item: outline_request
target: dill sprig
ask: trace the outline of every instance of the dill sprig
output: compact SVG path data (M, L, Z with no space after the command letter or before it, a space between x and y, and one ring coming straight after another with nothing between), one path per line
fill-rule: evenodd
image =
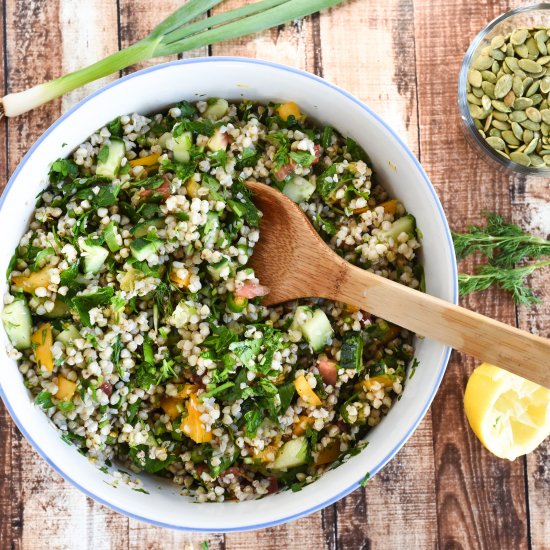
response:
M459 233L453 232L453 238L457 259L460 260L476 252L480 252L488 258L488 263L477 268L474 274L459 274L459 289L461 296L477 291L485 290L494 285L502 288L510 293L517 304L525 304L532 305L541 301L525 283L528 276L538 269L550 265L550 261L545 261L515 266L527 259L535 260L550 256L550 241L543 238L525 232L516 224L507 223L502 216L495 213L485 212L486 224L482 226L470 225L466 233Z
M534 263L514 268L505 268L488 264L481 266L473 275L460 273L458 277L460 295L465 295L477 291L485 290L494 285L498 286L507 291L510 292L516 303L530 305L538 303L541 301L525 283L525 279L537 269L550 265L550 260L548 261Z
M460 260L476 252L480 252L488 257L492 266L511 268L516 264L525 259L537 259L550 255L550 241L543 238L524 232L518 225L507 223L499 214L486 212L485 216L487 221L485 226L470 225L466 233L453 233L453 238L457 259Z

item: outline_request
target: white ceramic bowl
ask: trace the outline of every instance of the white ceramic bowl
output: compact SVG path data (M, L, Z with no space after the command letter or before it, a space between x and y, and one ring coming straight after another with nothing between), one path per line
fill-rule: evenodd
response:
M453 302L457 299L456 263L450 233L442 207L427 176L409 149L377 115L350 94L316 76L288 67L251 59L222 57L178 61L146 69L116 81L86 98L55 122L33 146L12 176L0 200L0 273L5 273L10 258L31 217L37 193L46 186L48 168L53 160L67 155L99 127L119 115L127 113L155 113L180 100L214 96L237 100L247 98L261 101L293 99L310 117L336 128L345 136L353 137L368 151L378 175L392 194L400 199L415 216L423 236L423 258L428 293ZM87 495L119 512L160 526L193 531L231 531L263 528L291 520L323 508L353 491L368 471L373 476L396 454L413 432L425 414L438 388L449 357L450 349L429 339L417 341L416 355L420 365L413 379L407 381L402 399L395 404L381 424L370 432L368 448L298 493L286 491L257 501L197 504L180 495L175 485L158 477L141 476L148 495L133 491L122 483L116 490L105 483L106 475L64 442L41 410L35 406L14 360L7 358L7 336L0 328L0 393L11 415L26 438L55 470ZM6 293L6 282L2 276L0 296Z

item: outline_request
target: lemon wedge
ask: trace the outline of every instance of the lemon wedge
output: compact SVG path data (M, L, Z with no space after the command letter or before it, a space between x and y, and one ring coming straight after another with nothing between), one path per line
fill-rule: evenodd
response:
M497 457L513 460L534 450L550 433L550 390L490 364L484 363L474 370L468 381L464 398L464 405L467 418L472 429L485 447Z

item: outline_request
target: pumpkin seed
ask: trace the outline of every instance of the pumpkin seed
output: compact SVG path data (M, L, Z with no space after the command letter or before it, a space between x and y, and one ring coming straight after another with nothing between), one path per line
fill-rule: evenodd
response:
M508 36L500 35L493 37L490 44L486 44L471 64L466 83L466 95L471 116L480 135L495 152L523 166L550 166L550 27L537 27L532 29L516 28Z
M529 155L535 152L536 148L538 144L539 138L535 137L529 142L529 143L525 149L524 152L525 154Z
M512 145L519 146L520 142L516 137L512 131L508 130L504 130L502 133L502 138L507 144Z
M511 110L508 106L504 104L504 102L497 100L492 100L492 104L495 109L501 112L506 113L510 112Z
M511 153L510 154L510 159L515 162L519 164L527 167L531 165L531 161L530 157L526 154L522 152L513 152Z
M481 73L477 70L474 69L469 72L468 79L471 85L477 88L481 87L482 81L483 81Z
M529 157L531 161L531 165L534 167L537 167L542 166L545 164L543 159L539 156L535 154L530 154Z
M521 122L525 120L527 120L527 116L523 110L515 110L509 115L509 119L514 122ZM515 109L515 104L518 100L514 103L514 107ZM517 98L520 99L522 98Z
M524 90L523 83L522 79L516 75L513 77L513 81L512 90L516 96L517 97L521 97L523 94Z
M526 108L531 107L533 103L532 99L523 97L520 97L515 100L513 105L514 109L514 110L519 111L525 110Z
M474 68L478 70L484 70L488 69L492 66L493 62L493 59L488 56L484 55L483 55L479 57L474 61Z
M521 68L527 72L535 74L537 74L543 71L543 70L542 66L535 61L534 61L530 59L520 59L518 63L520 68Z
M527 129L534 131L540 131L540 123L534 122L530 120L527 120L522 122L521 121L520 125Z
M494 84L496 83L497 79L496 75L490 71L486 70L482 71L481 70L481 74L484 82L486 82Z
M489 136L491 137L486 138L486 141L493 149L498 150L503 150L505 147L505 142L499 137Z
M534 122L541 122L542 119L540 111L534 107L530 107L525 110L526 116L527 114L528 119Z
M511 128L514 135L518 140L522 140L524 131L522 127L516 122L512 122L511 124Z
M491 41L491 46L493 49L497 49L502 47L505 43L505 37L501 35L496 35L498 36L493 37Z
M500 99L507 95L510 90L511 92L513 82L513 78L510 74L505 74L499 78L496 83L495 88L495 98Z
M528 58L529 54L529 52L528 48L526 44L522 44L518 46L513 47L516 54L520 57L524 59Z
M513 31L510 36L510 43L515 46L522 44L526 41L529 35L529 31L525 28L518 28Z
M537 80L532 83L527 90L525 94L528 98L534 95L539 90L540 82L541 81Z

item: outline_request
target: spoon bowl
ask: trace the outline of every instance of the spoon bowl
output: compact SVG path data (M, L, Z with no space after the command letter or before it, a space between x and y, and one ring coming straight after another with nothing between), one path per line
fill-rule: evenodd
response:
M300 298L315 297L330 299L352 305L423 336L432 338L546 387L550 387L550 340L544 339L390 280L353 265L339 256L322 240L298 205L276 189L255 181L247 181L247 186L254 194L254 199L263 214L260 231L260 238L252 257L252 265L262 284L271 289L263 303L270 305Z

